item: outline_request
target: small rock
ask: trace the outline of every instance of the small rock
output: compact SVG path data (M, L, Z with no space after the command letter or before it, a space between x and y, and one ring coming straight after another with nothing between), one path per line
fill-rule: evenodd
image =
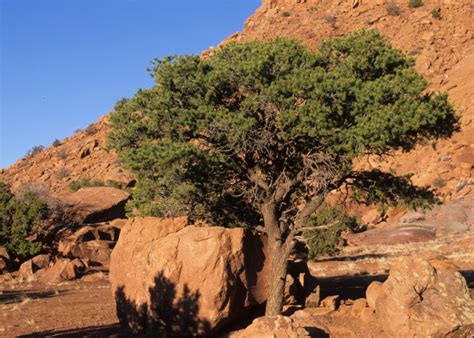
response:
M322 307L330 309L333 311L337 310L340 304L340 300L339 295L332 295L334 296L329 296L322 300L321 305Z

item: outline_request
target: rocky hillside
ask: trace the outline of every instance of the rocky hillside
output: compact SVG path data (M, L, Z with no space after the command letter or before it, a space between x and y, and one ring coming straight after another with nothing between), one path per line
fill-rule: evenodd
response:
M108 129L108 117L104 116L95 123L83 130L42 151L19 159L16 163L5 169L1 169L0 179L9 182L13 190L31 189L42 192L49 192L54 196L62 196L72 192L69 186L71 182L85 179L113 183L117 185L125 186L131 182L131 176L121 168L114 152L106 151L106 140Z
M462 131L452 139L422 146L416 151L409 154L399 154L395 157L382 159L364 159L363 165L375 165L395 169L399 174L414 173L414 182L422 185L429 184L435 187L448 199L472 194L474 181L473 173L474 157L474 58L474 6L465 1L426 1L422 7L408 8L408 1L328 0L264 0L262 6L246 22L242 32L232 35L226 42L270 38L274 36L287 36L302 40L312 48L316 48L323 39L341 35L362 28L377 29L398 47L417 59L417 69L425 74L432 83L432 89L448 91L452 101L461 117ZM103 117L96 123L73 136L64 140L56 147L49 148L33 156L21 159L16 163L0 172L0 179L8 181L15 190L37 181L56 195L63 195L71 192L69 182L85 178L114 181L127 185L132 179L118 164L115 154L105 150L105 141L108 128L107 117Z

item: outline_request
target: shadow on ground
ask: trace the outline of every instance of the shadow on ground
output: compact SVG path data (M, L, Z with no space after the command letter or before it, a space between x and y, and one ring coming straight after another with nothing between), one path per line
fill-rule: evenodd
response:
M55 291L55 290L44 291L22 290L16 290L14 291L3 291L0 295L0 303L5 305L9 304L20 303L28 299L42 299L54 297L68 292L64 290L59 290Z

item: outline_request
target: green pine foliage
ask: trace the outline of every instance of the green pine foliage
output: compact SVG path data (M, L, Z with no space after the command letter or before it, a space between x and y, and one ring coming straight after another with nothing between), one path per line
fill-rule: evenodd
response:
M12 251L16 256L22 259L26 259L39 253L42 248L42 243L38 241L32 241L26 239L32 235L32 230L40 221L46 217L47 213L47 205L41 201L33 192L27 192L20 197L14 196L5 183L0 182L0 245L5 247Z
M408 4L409 8L415 8L422 7L423 5L423 1L421 0L409 0Z
M305 239L308 250L308 257L311 259L316 259L320 256L333 256L338 254L341 250L345 243L345 239L341 236L343 232L352 232L358 228L357 220L340 209L329 205L325 205L308 220L307 227L308 229L303 231L303 236Z
M261 205L286 181L284 199L278 207L278 215L286 215L283 221L290 229L298 213L296 207L343 185L350 187L360 202L391 204L406 203L418 208L435 199L431 190L412 188L409 179L369 172L357 172L352 166L353 159L368 154L386 155L398 150L409 151L418 143L451 136L458 128L458 119L445 93L427 93L428 82L414 70L414 60L406 57L377 32L363 30L324 42L318 52L312 52L301 43L290 39L279 38L265 42L230 43L215 50L211 56L205 59L192 55L168 57L154 61L151 71L156 83L153 88L139 90L133 98L119 101L111 115L109 146L117 151L123 164L136 175L138 182L128 209L134 214L164 216L188 215L192 218L203 218L212 223L233 226L262 224ZM368 183L378 191L367 190ZM391 191L378 193L388 187Z

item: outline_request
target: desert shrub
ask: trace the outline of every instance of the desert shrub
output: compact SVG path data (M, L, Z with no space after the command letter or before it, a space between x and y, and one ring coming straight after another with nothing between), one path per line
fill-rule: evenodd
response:
M69 169L63 167L59 169L56 174L57 178L61 180L68 177L70 173Z
M308 220L307 230L302 231L308 250L309 259L315 259L323 255L333 256L340 252L341 249L345 243L345 241L341 235L344 231L351 232L357 229L358 225L356 219L350 216L342 210L328 205L325 205L315 214Z
M331 28L336 28L336 17L332 15L327 15L323 17L327 24L328 23Z
M417 8L423 6L423 1L421 0L409 0L408 5L409 8Z
M436 8L438 9L433 9L431 13L432 17L439 20L441 19L441 13L440 8Z
M42 145L38 145L33 147L27 152L26 157L29 158L30 158L40 153L40 152L44 151L45 147Z
M446 181L440 178L436 178L433 182L432 185L435 188L439 188L437 189L444 187L446 185Z
M59 147L61 145L61 141L59 139L55 139L52 144L53 147Z
M388 14L392 16L399 16L400 14L400 8L397 4L393 2L388 2L385 7Z
M21 259L26 259L39 253L42 248L42 242L27 239L33 234L32 230L40 221L46 217L47 213L47 205L39 199L37 195L31 192L26 192L20 197L13 195L7 184L0 182L0 246L4 246Z
M285 17L289 17L290 15L290 13L285 11L286 12L282 12L282 16Z
M19 186L16 190L16 196L21 197L28 193L31 193L35 195L42 201L46 203L50 198L50 190L49 186L44 183L40 182L30 181Z
M121 188L121 184L119 182L112 180L103 181L98 179L91 180L88 178L83 178L78 181L76 180L70 182L69 187L72 191L77 191L82 188L89 187L111 187L120 189Z
M95 135L93 134L97 133L97 129L95 125L96 124L91 124L83 131L88 135Z
M59 158L64 160L65 159L66 159L68 154L67 153L66 149L64 148L58 148L56 151L55 155Z

